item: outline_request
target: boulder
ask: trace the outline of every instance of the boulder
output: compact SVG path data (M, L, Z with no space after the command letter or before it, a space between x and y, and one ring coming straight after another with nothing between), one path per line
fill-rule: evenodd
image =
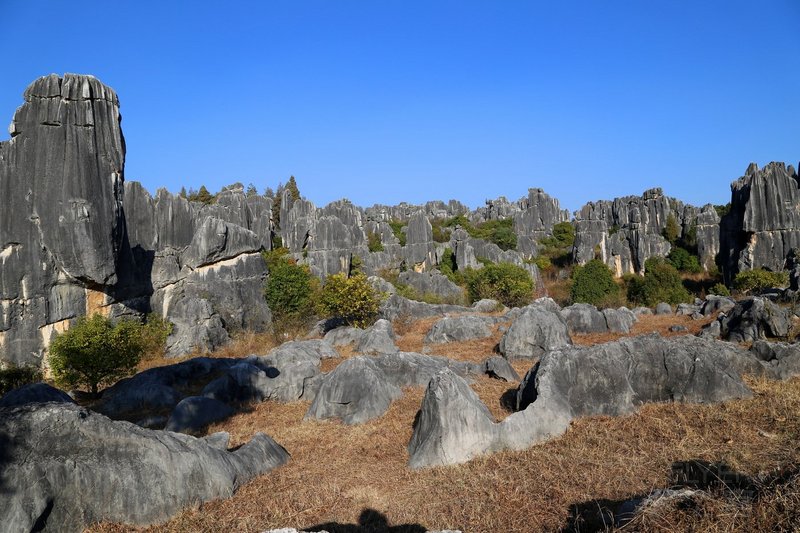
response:
M355 347L355 352L370 355L384 355L398 352L399 350L394 341L395 337L391 322L385 319L378 319L372 326L365 330Z
M437 316L444 316L449 314L464 313L468 313L473 311L468 307L446 304L430 304L423 302L408 299L396 294L394 294L382 303L380 312L382 317L392 321L402 317L412 317L416 319Z
M712 295L708 295L705 300L701 308L701 312L704 316L708 316L718 312L727 314L736 306L736 302L732 298L723 296Z
M545 305L533 304L524 309L521 315L513 322L500 341L500 352L507 358L533 358L541 356L545 352L566 346L572 343L568 330L567 323L560 313L549 308Z
M349 326L341 326L327 332L324 337L324 340L334 346L339 346L356 345L364 335L364 331L365 330Z
M618 333L630 333L632 327L637 321L636 315L630 310L624 307L621 307L617 309L605 309L602 311L608 327L608 331Z
M735 307L721 321L721 334L723 339L734 342L752 342L759 339L772 338L786 338L791 328L791 313L785 309L765 298L753 297L738 301Z
M400 389L391 382L371 357L359 356L344 361L324 379L316 396L305 416L306 419L319 419L338 418L347 424L359 424L383 415L388 409L392 401L403 395Z
M665 302L660 302L655 309L655 315L669 315L673 313L672 306Z
M445 301L458 302L464 299L464 293L463 289L451 281L446 276L435 270L424 272L417 272L410 270L399 273L398 282L408 286L421 295L432 295Z
M504 307L501 303L496 300L484 298L472 304L472 310L480 313L493 313L498 311L502 311Z
M800 375L800 346L793 344L777 342L768 342L761 340L757 340L753 344L750 350L758 359L768 364L773 376L779 379L788 379Z
M338 358L339 354L330 344L324 340L318 339L309 339L311 340L293 341L286 342L271 350L267 355L268 358L272 358L276 360L308 359L315 360L330 358Z
M227 418L234 414L234 409L215 399L199 396L192 396L183 399L177 404L169 418L165 430L183 433L197 433L210 424Z
M176 433L148 430L126 422L116 422L94 412L66 403L48 403L0 410L0 447L3 451L3 468L0 477L0 514L3 518L3 528L9 531L53 531L78 532L96 522L114 522L142 526L165 521L185 507L202 502L229 497L242 484L289 461L289 454L268 436L259 433L248 443L232 452L212 446L204 440Z
M520 377L508 361L507 359L497 356L492 356L484 361L483 365L485 373L490 377L509 382L513 381L520 382Z
M414 431L408 446L409 458L409 467L416 468L462 463L480 455L493 451L498 440L499 429L488 409L469 386L465 380L448 369L444 369L430 380L414 427Z
M492 326L498 321L492 317L472 316L445 317L434 323L424 338L424 344L439 344L460 341L464 341L482 338L486 338L492 336Z
M0 398L0 408L5 407L13 407L28 404L36 404L52 402L63 403L75 403L73 399L65 392L59 389L53 387L45 383L34 383L21 386L10 391Z
M593 305L585 303L577 303L561 309L561 313L567 323L570 333L601 333L609 331L604 314Z

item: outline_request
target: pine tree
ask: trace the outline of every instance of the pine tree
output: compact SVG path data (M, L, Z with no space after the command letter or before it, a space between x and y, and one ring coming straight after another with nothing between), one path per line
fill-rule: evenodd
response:
M186 199L187 197L187 192L185 187L182 187L179 194L180 197Z
M299 189L297 185L295 177L292 175L286 185L286 190L289 191L292 202L299 200L301 197Z
M245 193L247 197L253 197L258 195L256 186L252 183L250 183L247 187L246 192L247 193Z

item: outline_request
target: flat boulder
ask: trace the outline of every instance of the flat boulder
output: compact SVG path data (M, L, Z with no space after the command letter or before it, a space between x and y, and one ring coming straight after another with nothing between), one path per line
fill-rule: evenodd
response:
M72 404L50 403L0 409L0 448L4 452L0 474L0 511L4 530L78 532L96 522L117 522L135 526L145 526L165 521L186 507L202 502L230 497L235 490L251 479L287 462L289 454L267 435L260 433L234 452L211 445L204 440L177 433L144 429L130 423L113 421L104 416Z
M364 330L350 326L341 326L327 332L324 337L324 340L335 347L342 346L355 345L360 341L364 334Z
M490 337L492 334L492 326L498 321L492 317L476 316L465 315L467 316L445 317L435 322L424 338L424 344L440 344L459 341L466 341L470 340Z

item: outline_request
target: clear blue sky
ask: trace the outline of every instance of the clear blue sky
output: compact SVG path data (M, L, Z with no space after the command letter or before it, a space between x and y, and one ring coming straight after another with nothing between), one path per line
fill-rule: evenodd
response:
M320 205L344 196L361 205L457 198L474 207L501 194L517 200L531 187L541 187L572 211L587 201L627 195L660 185L671 195L695 204L728 202L730 182L741 175L749 162L800 160L800 0L424 1L308 1L220 2L0 0L0 120L9 123L27 85L40 75L69 72L93 74L120 94L127 149L126 179L141 181L149 189L207 186L212 192L233 181L252 182L261 190L295 175L303 195Z

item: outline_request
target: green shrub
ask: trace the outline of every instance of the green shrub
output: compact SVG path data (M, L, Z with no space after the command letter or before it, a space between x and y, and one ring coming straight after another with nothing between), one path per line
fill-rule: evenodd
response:
M36 383L42 381L42 374L40 370L31 366L14 366L4 369L0 369L0 398L9 391L30 383Z
M403 222L398 220L392 220L388 222L394 234L398 239L400 245L405 246L406 242L406 233L401 230L407 225Z
M731 296L729 289L722 283L717 283L709 289L709 294L721 296Z
M509 307L516 307L525 305L533 299L535 285L528 272L522 267L508 263L490 264L479 270L466 273L468 292L472 302L487 298L496 300Z
M638 276L627 276L623 278L627 286L627 296L631 302L652 307L661 302L676 304L691 301L692 296L683 285L680 274L674 266L661 257L647 259L645 266L645 274L643 278Z
M371 231L367 233L368 250L371 252L379 252L384 251L384 247L382 242L380 233Z
M300 327L312 317L314 312L314 296L317 289L317 281L310 272L307 266L299 265L294 261L282 255L268 259L269 273L264 292L267 303L272 313L273 327L277 331Z
M538 241L539 247L539 258L545 258L549 261L544 268L540 267L541 271L550 267L554 264L561 267L567 266L571 262L572 256L572 249L575 239L575 227L569 222L562 222L554 225L552 236L543 238ZM544 259L542 259L542 264L545 264Z
M570 294L573 303L588 303L600 307L604 301L614 300L619 294L620 290L609 267L599 260L593 259L582 266L578 266L573 270Z
M734 288L744 293L757 292L771 288L781 288L787 286L790 278L787 271L774 272L763 269L754 269L747 271L739 272L734 279Z
M662 233L665 239L669 242L674 245L679 238L681 229L675 216L673 213L670 213L666 221L665 227Z
M513 219L509 218L500 220L490 220L474 226L464 215L458 215L446 220L441 224L445 228L449 228L460 226L472 237L482 239L495 244L504 250L516 249L517 244L517 237L513 230ZM449 233L447 235L449 239Z
M143 358L151 358L162 357L165 352L167 338L173 332L173 324L164 318L154 313L147 314L147 316L141 332L142 338Z
M539 255L533 260L533 264L535 264L540 271L544 271L548 269L552 266L552 262L548 256L543 255Z
M115 323L101 315L96 314L89 317L81 317L74 326L54 339L50 346L49 361L56 383L67 388L86 386L93 395L97 395L100 385L109 385L120 379L133 373L142 356L144 345L142 334L142 324L129 320L123 320Z
M688 250L680 247L674 247L667 257L667 261L677 269L678 271L692 273L698 273L702 271L702 267L700 266L699 259L696 255L692 255Z
M327 318L339 318L349 325L361 328L365 328L374 323L377 318L382 298L381 294L372 287L364 273L357 273L349 278L342 273L329 275L320 293L317 306L320 314Z

